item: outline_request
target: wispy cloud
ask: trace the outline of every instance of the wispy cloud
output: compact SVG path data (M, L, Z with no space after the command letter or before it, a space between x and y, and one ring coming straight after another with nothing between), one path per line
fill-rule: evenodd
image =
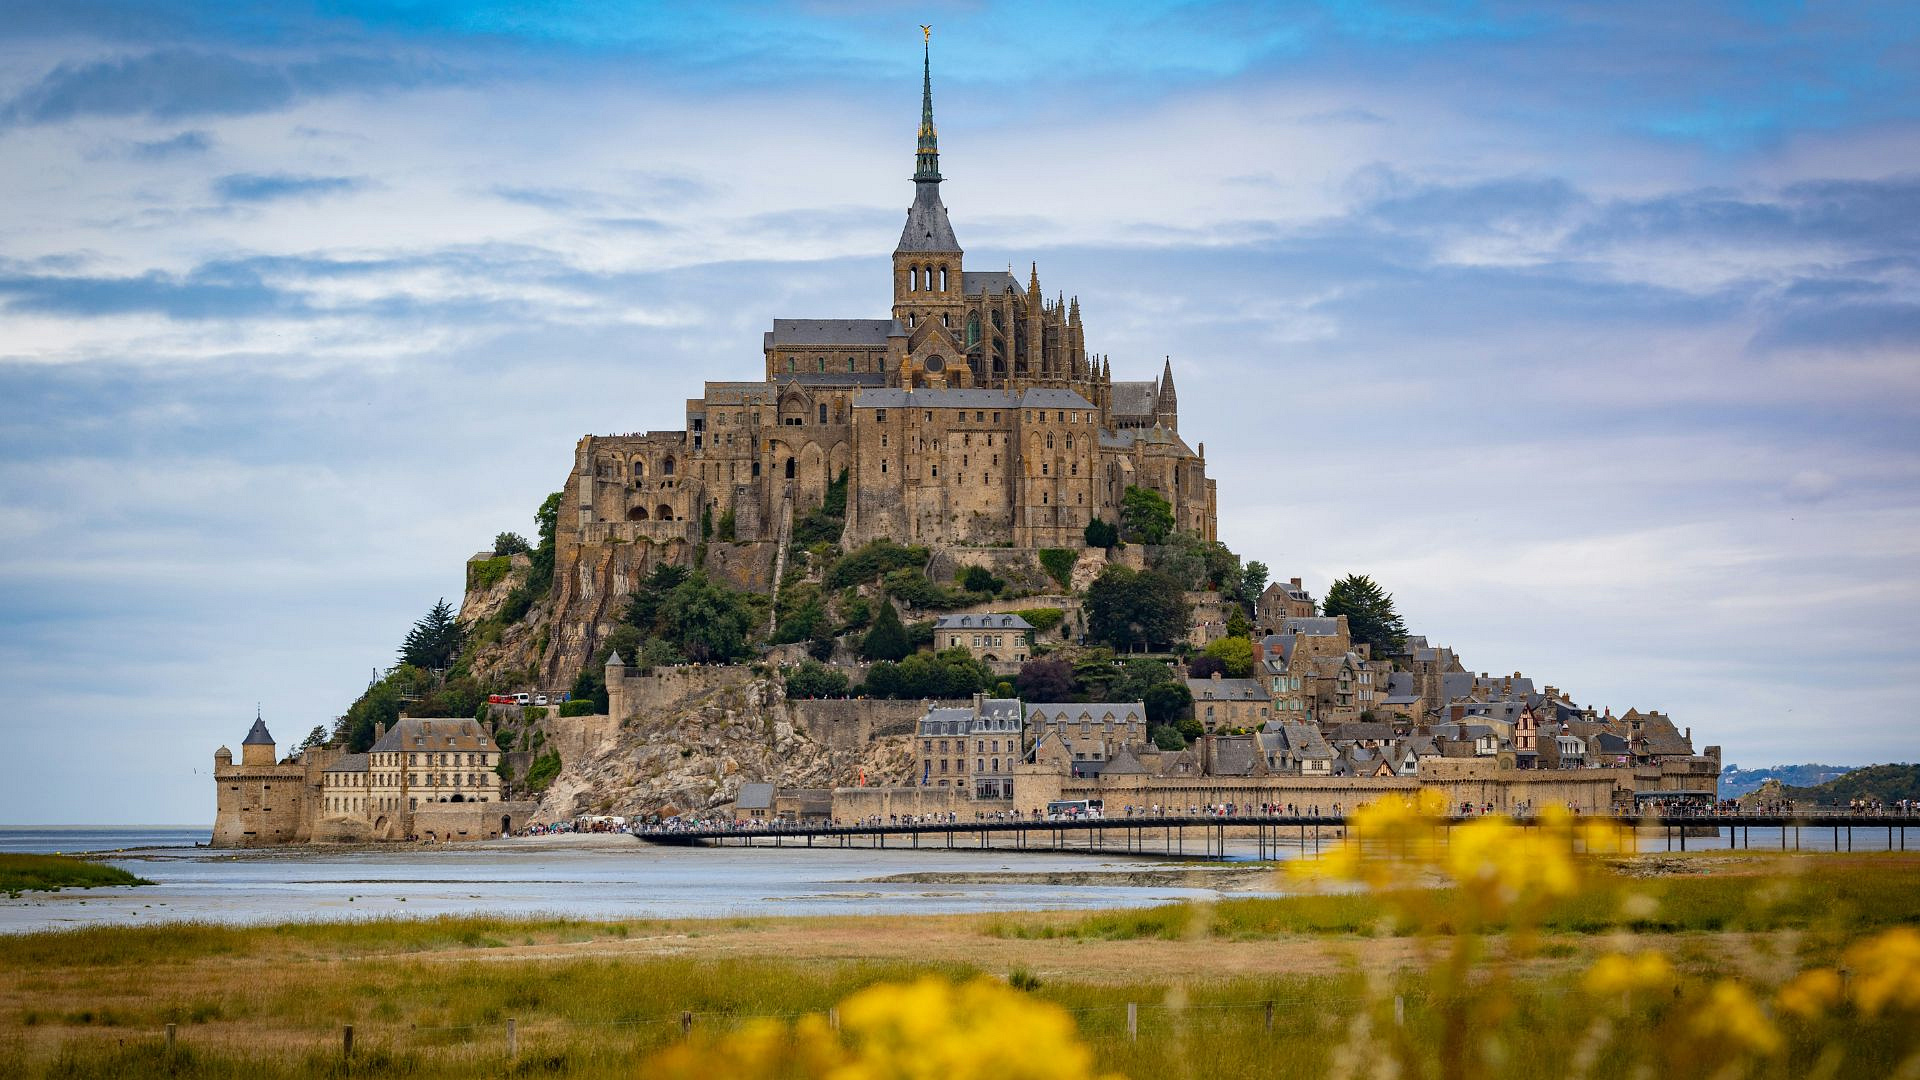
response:
M264 202L289 198L341 194L366 186L364 178L243 173L218 177L213 182L214 192L220 199L231 202Z

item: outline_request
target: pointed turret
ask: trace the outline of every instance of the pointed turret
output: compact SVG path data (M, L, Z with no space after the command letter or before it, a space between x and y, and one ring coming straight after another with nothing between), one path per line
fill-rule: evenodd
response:
M1177 397L1169 355L1165 360L1156 396L1155 409L1156 425L1164 427L1167 431L1178 432L1177 420L1178 415Z

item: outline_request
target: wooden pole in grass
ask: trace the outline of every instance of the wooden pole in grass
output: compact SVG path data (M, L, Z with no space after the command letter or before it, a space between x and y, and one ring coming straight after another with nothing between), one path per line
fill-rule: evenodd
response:
M680 1020L683 1038L690 1037L691 1030L693 1022L693 1014L689 1011L683 1011Z
M840 1018L837 1007L828 1009L827 1016L831 1031L838 1032L840 1029Z
M343 1062L350 1061L353 1043L353 1025L344 1025L342 1039Z
M1265 1029L1268 1034L1271 1034L1274 1028L1275 1010L1275 1005L1271 1000L1265 1004Z
M1127 1023L1129 1041L1137 1041L1138 1005L1130 1001L1127 1005Z
M507 1054L510 1059L517 1057L517 1023L516 1018L507 1018L506 1025Z
M168 1056L171 1057L175 1051L176 1041L176 1024L172 1023L165 1024L165 1045Z

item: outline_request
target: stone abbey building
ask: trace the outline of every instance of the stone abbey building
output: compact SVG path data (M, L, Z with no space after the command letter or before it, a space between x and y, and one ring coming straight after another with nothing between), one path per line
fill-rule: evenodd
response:
M704 538L704 525L730 517L737 542L782 541L793 519L820 506L837 478L848 480L845 547L884 537L903 543L1024 548L1077 547L1091 518L1115 521L1128 486L1152 487L1172 502L1178 527L1212 540L1216 534L1216 497L1203 454L1182 439L1170 359L1153 381L1114 381L1106 358L1089 352L1078 300L1043 294L1036 265L1023 283L1006 271L970 271L941 197L929 63L923 69L923 99L912 203L892 259L892 312L880 319L775 319L762 340L764 375L753 381L707 382L702 397L687 401L685 430L581 438L559 518L558 567L563 579L638 566L637 560L607 556L606 545L642 544L657 562Z

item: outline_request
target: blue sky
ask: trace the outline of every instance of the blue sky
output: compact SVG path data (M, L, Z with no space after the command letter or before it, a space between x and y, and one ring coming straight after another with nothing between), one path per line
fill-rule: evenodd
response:
M0 674L20 699L3 724L25 770L0 795L0 822L209 821L211 750L244 734L256 700L284 744L340 712L437 596L458 597L463 560L561 485L578 434L672 427L702 378L751 378L768 319L881 314L918 123L918 22L932 22L946 198L971 268L1039 265L1045 287L1080 296L1091 347L1136 378L1173 356L1189 441L1203 441L1221 492L1223 539L1320 593L1340 573L1369 572L1392 589L1415 631L1455 647L1474 670L1527 673L1599 706L1661 708L1740 764L1914 760L1920 624L1920 24L1905 4L1031 3L227 3L14 0L0 32L0 490Z

